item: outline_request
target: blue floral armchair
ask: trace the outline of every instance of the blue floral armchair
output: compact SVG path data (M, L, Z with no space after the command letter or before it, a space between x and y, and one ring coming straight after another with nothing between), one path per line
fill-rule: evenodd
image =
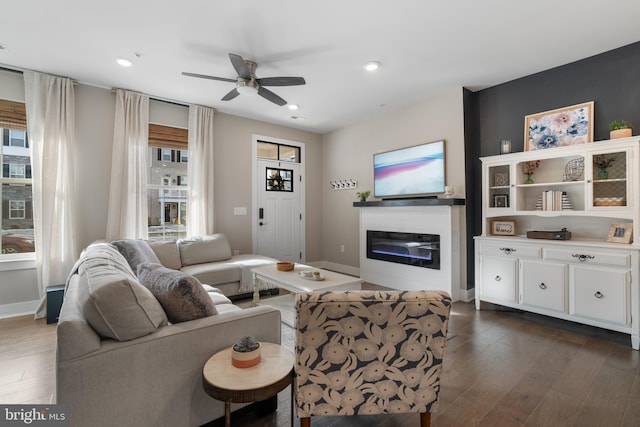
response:
M296 409L302 427L310 427L310 416L351 415L407 413L420 413L421 427L430 425L430 412L437 402L452 298L445 292L433 291L330 291L301 293L296 296L297 327L296 334Z

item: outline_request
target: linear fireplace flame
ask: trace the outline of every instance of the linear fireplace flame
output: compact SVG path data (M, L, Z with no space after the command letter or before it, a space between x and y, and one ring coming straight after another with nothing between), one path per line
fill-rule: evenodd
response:
M439 270L440 268L440 235L434 234L409 233L385 231L367 230L367 258Z

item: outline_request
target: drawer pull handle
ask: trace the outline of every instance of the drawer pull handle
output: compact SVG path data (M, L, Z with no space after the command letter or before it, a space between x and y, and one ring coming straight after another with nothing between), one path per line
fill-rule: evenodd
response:
M516 249L510 248L500 248L500 250L504 252L504 253L508 255L511 254L511 253L516 251Z
M539 288L543 290L547 289L547 285L545 283L541 283L539 286Z
M494 280L497 282L501 281L501 276L497 275Z
M600 299L604 297L604 295L599 291L598 291L593 295L597 298Z
M579 262L586 262L584 261L595 259L595 256L591 255L583 254L572 254L572 257L577 258Z

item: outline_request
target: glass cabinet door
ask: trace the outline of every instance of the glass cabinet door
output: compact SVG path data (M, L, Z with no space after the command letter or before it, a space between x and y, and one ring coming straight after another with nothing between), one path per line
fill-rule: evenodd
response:
M493 166L488 168L488 207L493 208L506 209L511 207L510 193L511 187L510 168L509 164Z
M616 151L600 153L594 153L591 158L592 174L592 186L591 190L592 204L593 208L618 208L628 206L628 154L627 150Z

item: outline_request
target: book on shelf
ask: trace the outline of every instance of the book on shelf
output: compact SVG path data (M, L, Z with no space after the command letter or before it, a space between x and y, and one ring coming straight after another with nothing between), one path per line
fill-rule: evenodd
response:
M535 209L545 211L554 211L571 210L572 206L565 192L561 191L546 190L548 191L543 191L537 201Z

